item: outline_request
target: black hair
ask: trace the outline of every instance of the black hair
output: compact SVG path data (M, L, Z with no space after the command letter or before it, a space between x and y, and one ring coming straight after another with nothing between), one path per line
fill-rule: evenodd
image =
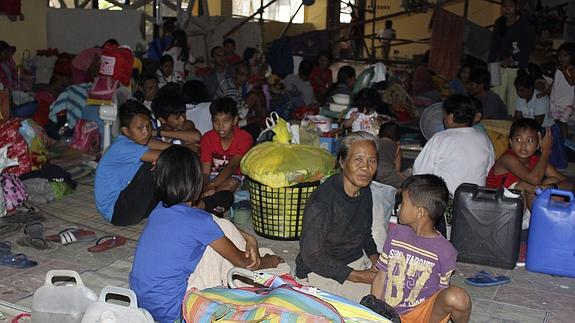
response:
M527 118L522 118L514 121L510 127L509 138L512 138L515 133L518 129L531 129L537 132L539 132L541 127L537 121L533 119Z
M392 28L393 24L392 20L386 20L385 23L385 28Z
M172 19L166 19L168 20L164 21L162 28L164 33L173 33L177 28L177 26L176 21L175 21Z
M199 159L193 151L181 145L173 145L161 152L157 160L153 174L154 186L154 191L155 195L164 207L170 207L177 204L185 202L190 202L194 203L199 197L203 187L203 178Z
M434 224L441 218L448 204L449 196L449 192L444 180L436 175L429 174L413 175L405 179L401 186L401 191L408 191L409 197L414 206L425 208L430 218Z
M460 124L464 124L468 126L472 125L477 111L474 102L469 96L456 94L452 95L446 99L442 106L444 111L448 115L453 114L453 122Z
M174 62L174 61L171 55L166 54L161 57L159 62L161 67L165 63L169 62L173 64Z
M156 80L154 81L158 82L158 80L157 76L153 74L148 74L142 74L139 78L139 84L143 85L145 81L152 80Z
M357 108L358 112L365 113L376 111L379 107L383 105L383 102L380 95L378 91L372 88L364 88L357 93L354 98L352 106Z
M141 114L145 115L149 118L151 118L151 112L140 102L134 99L128 100L119 107L119 115L120 127L129 127L132 120L136 115Z
M237 104L235 100L229 97L222 97L213 101L210 106L210 113L213 118L220 113L229 114L233 117L238 116Z
M530 76L535 80L540 79L544 79L543 75L543 71L539 65L531 62L528 63L527 71Z
M479 84L483 84L483 88L486 90L490 90L491 76L488 70L484 68L474 68L470 73L469 77L469 81Z
M571 42L568 42L564 43L559 47L557 52L562 51L560 50L566 51L570 58L570 65L575 65L575 43Z
M257 51L256 49L252 47L249 47L244 50L242 57L243 62L244 62L249 65L249 61L255 54L256 56Z
M10 46L6 41L2 40L0 40L0 52L7 50L11 47Z
M522 69L518 69L517 76L514 81L514 86L518 87L519 86L528 89L533 89L535 84L535 80L529 73Z
M503 16L496 20L496 29L499 29L499 33L501 37L505 37L507 30L507 16ZM516 7L516 15L520 14L519 13L519 0L509 0L514 2ZM504 0L500 4L503 5Z
M177 46L181 48L180 55L179 53L178 60L182 61L187 62L189 58L189 51L188 46L187 35L185 31L179 29L172 32L172 42L168 49L170 49L175 46Z
M345 66L340 67L337 74L337 83L344 83L351 78L355 78L356 74L355 70L353 67L349 65L345 65Z
M234 47L236 47L236 43L234 39L230 38L226 38L223 42L223 46L227 45L228 44L233 44Z
M333 57L331 53L328 51L320 51L316 57L316 62L315 60L316 65L319 65L319 58L323 56L327 58L329 63L327 64L331 65L333 61Z
M314 67L312 62L306 59L305 59L301 61L299 66L298 69L298 74L300 74L305 77L309 77Z
M214 46L211 50L210 54L213 59L214 55L214 52L219 49L223 49L223 47L221 46Z
M102 48L105 45L107 45L120 46L119 42L116 39L112 38L107 40L103 43Z
M386 122L381 125L379 129L378 137L381 138L388 138L395 142L398 142L401 138L401 132L400 127L397 123L393 122Z
M163 86L158 93L158 95L152 101L151 108L153 113L156 118L160 118L167 119L171 115L182 113L186 111L185 103L182 95L178 92L172 91L174 90L165 91Z
M202 81L198 80L191 80L184 83L182 88L182 92L184 99L187 103L193 104L197 104L211 101L211 97L208 90L206 86Z

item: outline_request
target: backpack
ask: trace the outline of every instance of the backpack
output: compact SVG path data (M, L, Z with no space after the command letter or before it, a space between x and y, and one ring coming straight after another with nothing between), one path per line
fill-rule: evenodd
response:
M15 209L23 205L27 199L28 195L25 186L19 178L13 174L2 174L0 177L0 184L4 198L7 212L8 211Z
M89 121L81 119L76 124L74 131L73 139L71 145L71 147L82 151L86 153L95 153L99 151L100 145L100 137L98 125L95 121Z
M95 79L93 85L88 94L87 104L104 104L112 102L112 97L116 90L122 85L129 86L131 81L134 58L130 49L125 47L106 46L102 51L100 61L99 74Z

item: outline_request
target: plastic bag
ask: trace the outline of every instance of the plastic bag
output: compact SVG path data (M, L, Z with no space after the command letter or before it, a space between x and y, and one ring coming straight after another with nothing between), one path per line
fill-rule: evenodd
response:
M287 187L301 183L318 181L335 173L335 159L327 150L316 147L305 145L294 145L271 142L265 142L254 147L244 156L241 162L241 171L250 178L272 188L278 188Z

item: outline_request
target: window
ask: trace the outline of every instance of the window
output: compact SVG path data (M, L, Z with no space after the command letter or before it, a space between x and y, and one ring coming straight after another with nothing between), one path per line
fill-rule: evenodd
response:
M355 0L349 0L347 1L340 1L340 23L350 23L351 21L352 6L356 5L355 4Z
M302 2L301 0L277 0L263 11L263 18L265 19L285 22L289 22L292 17ZM261 7L262 1L260 0L233 0L233 7L232 11L233 15L245 16L249 16L256 12ZM304 23L304 8L301 8L294 17L293 23ZM273 0L263 0L263 4L264 6ZM259 15L255 17L259 18Z

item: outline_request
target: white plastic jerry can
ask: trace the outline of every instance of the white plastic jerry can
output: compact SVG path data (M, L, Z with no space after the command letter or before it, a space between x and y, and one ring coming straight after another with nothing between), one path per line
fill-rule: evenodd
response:
M33 323L80 323L87 308L93 303L97 302L97 295L90 289L86 287L77 272L70 270L50 270L46 275L45 285L36 290L33 296L31 318ZM54 284L54 277L65 278L72 278L75 282L67 282L58 284Z
M148 311L144 309L138 308L136 295L132 290L113 286L105 286L101 292L98 301L90 306L85 313L81 323L154 323L154 319ZM127 298L130 302L126 305L121 305L108 302L108 297L113 295Z

